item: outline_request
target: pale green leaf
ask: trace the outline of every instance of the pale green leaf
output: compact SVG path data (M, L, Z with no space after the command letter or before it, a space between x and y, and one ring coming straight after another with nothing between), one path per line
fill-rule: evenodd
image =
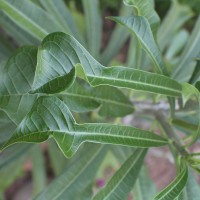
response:
M6 14L9 18L10 18L20 27L34 37L40 40L44 38L48 33L60 30L59 27L55 21L45 12L39 7L30 1L24 0L0 0L0 7Z
M70 157L75 153L81 144L85 142L89 142L121 145L130 146L141 147L145 148L155 146L162 146L167 144L168 140L149 131L141 130L133 127L117 125L107 124L77 124L74 119L68 108L62 101L55 97L40 97L35 103L28 115L25 117L15 131L12 137L3 145L1 149L3 149L12 144L20 142L42 142L46 140L51 136L55 139L65 156Z
M31 145L25 144L27 145L18 145L14 146L9 149L5 150L4 152L0 153L0 178L1 176L0 183L0 191L4 192L13 182L16 178L18 178L22 169L22 166L25 161L26 157L27 158Z
M52 18L59 24L60 30L64 30L63 31L73 35L80 43L84 44L85 42L83 39L82 35L80 33L73 17L68 7L63 0L50 1L42 0L38 0Z
M198 105L198 109L199 111L196 113L199 113L198 116L199 117L198 122L198 127L196 131L194 132L192 142L194 142L199 138L200 134L200 93L199 92L194 86L187 83L183 83L182 86L182 94L183 102L184 106L185 104L191 97L195 97L197 99Z
M139 176L135 184L133 192L135 200L152 200L152 199L156 193L156 188L153 181L150 179L146 168L144 167L143 166L140 172Z
M197 63L191 77L189 81L189 83L194 83L200 80L200 55L198 55L198 58L196 58Z
M157 32L157 31L160 21L158 14L155 12L153 3L151 1L147 0L124 0L124 2L126 5L135 7L137 10L137 15L145 17L148 21L151 27L152 31L154 34L155 37Z
M194 58L199 55L200 49L200 44L199 46L200 40L200 30L199 32L200 26L200 16L199 16L196 22L195 26L189 39L180 57L180 62L176 68L174 70L172 74L172 77L177 80L182 82L186 82L190 80L191 76L195 66Z
M0 9L0 24L5 32L6 32L6 34L12 37L16 43L17 44L21 46L21 45L36 44L38 45L39 44L39 40L36 38L30 35L30 34L20 27L14 22Z
M181 193L183 190L187 182L188 176L188 170L186 166L184 166L184 167L177 177L173 180L174 181L164 189L157 195L156 196L155 198L154 196L154 200L171 200L177 198Z
M146 150L137 149L134 152L120 168L113 176L109 181L104 188L99 191L94 197L93 199L96 200L103 200L101 199L108 200L113 200L111 199L120 200L127 199L127 198L137 179L146 153Z
M107 66L117 54L120 50L124 44L126 40L127 40L129 35L130 35L128 31L124 29L125 28L118 24L116 24L115 28L112 33L111 36L110 40L109 40L108 44L103 51L101 55L100 60L102 64ZM122 5L120 10L119 13L120 16L129 15L132 13L132 9L129 8L129 7Z
M63 173L52 182L36 199L37 200L46 200L46 199L50 200L71 199L78 200L87 199L83 196L87 194L85 194L84 190L91 186L90 184L91 184L105 155L105 149L104 149L99 145L88 145L88 147L80 154L82 155L79 160L78 160L69 166L64 173ZM91 199L91 194L89 194L90 198L88 199ZM81 195L83 195L82 197L81 199Z
M82 0L82 4L83 4L85 18L86 26L86 33L88 50L95 59L99 60L99 56L101 45L102 26L102 22L101 15L99 7L100 7L99 2L99 0Z
M194 176L190 170L189 172L188 181L186 187L186 199L184 200L199 200L200 194L200 187L197 181L196 181Z
M43 154L41 150L39 145L35 145L32 150L31 153L32 163L33 167L32 170L33 188L33 196L35 196L43 190L44 190L45 187L47 182L46 172L45 165L45 159Z
M139 16L128 16L124 17L109 17L109 19L111 19L124 26L131 32L135 35L144 49L148 54L151 58L154 64L156 71L161 74L163 73L167 73L167 71L164 63L159 49L153 37L150 26L146 18Z
M183 26L183 24L193 16L192 10L187 6L183 5L178 2L178 0L173 0L172 3L171 7L168 12L164 19L158 31L158 43L161 50L163 52L166 48L177 33L179 29Z

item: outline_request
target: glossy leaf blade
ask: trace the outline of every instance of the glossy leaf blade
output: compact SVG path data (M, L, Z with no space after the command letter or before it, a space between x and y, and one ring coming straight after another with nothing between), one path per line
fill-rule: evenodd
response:
M138 176L146 153L146 150L137 149L134 152L120 168L113 176L106 185L106 186L97 193L93 199L94 200L110 199L114 199L118 200L125 199L128 197L129 193L133 187Z
M84 142L102 143L109 144L113 144L129 146L133 146L145 148L155 146L162 146L168 144L168 140L160 136L148 131L142 130L132 127L115 125L107 124L77 124L68 108L62 101L55 97L40 97L35 103L33 107L27 116L23 120L17 128L14 133L12 137L3 145L1 149L3 149L10 145L20 142L42 142L46 140L51 136L55 139L65 156L70 157L76 152L80 145Z

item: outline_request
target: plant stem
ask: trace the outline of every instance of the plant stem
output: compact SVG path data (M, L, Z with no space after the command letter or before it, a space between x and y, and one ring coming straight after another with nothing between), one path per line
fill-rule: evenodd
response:
M173 129L166 120L164 113L160 110L156 111L155 110L155 114L154 112L156 118L159 122L166 134L172 141L173 146L175 147L177 151L182 155L180 156L184 156L184 157L188 155L188 152L183 148L181 142L180 144L180 139L175 133Z

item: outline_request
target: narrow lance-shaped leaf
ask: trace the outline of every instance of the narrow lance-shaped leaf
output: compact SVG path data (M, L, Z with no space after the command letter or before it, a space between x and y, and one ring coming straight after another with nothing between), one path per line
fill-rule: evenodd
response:
M154 183L150 178L147 171L146 167L142 167L141 171L140 172L139 176L136 183L135 183L133 192L135 200L152 200L156 193L156 187Z
M120 168L113 176L106 185L106 186L97 193L93 199L94 200L111 199L109 200L114 199L118 200L127 199L127 198L137 179L146 153L146 150L137 149L134 152Z
M64 0L49 1L43 0L39 0L39 1L51 17L59 24L60 28L60 30L64 30L63 31L73 35L80 43L84 44L85 42L77 26L69 9L64 1Z
M100 7L99 2L99 0L82 0L82 2L84 10L86 27L86 35L87 39L88 49L92 56L98 60L101 46L101 42L102 26L102 22L101 15L99 7Z
M198 57L196 59L197 63L191 77L189 83L194 83L199 80L200 80L200 55L198 55Z
M197 99L198 105L199 109L198 107L198 112L197 112L199 117L198 122L198 126L196 130L193 135L192 140L191 142L193 143L199 138L200 134L200 94L199 92L194 86L187 83L183 83L182 86L182 95L184 106L185 104L189 99L190 98L193 96Z
M67 74L76 66L77 71L77 75L85 78L92 86L105 85L111 85L117 87L122 87L133 89L140 90L172 96L180 96L181 92L181 85L175 81L167 77L139 70L135 70L130 68L120 67L110 67L106 68L96 61L82 46L82 45L71 36L63 33L53 33L46 37L42 43L39 49L38 54L38 61L33 88L34 92L40 91L41 92L48 92L43 87L44 85L50 87L52 93L57 91L56 85L63 86L63 91L66 87L65 84L62 84L63 78Z
M89 142L111 144L115 144L129 146L141 147L145 148L155 146L162 146L168 144L168 140L149 131L141 130L133 127L116 125L106 124L77 124L74 119L68 108L62 101L55 97L40 97L35 103L29 114L22 121L15 131L13 135L1 148L1 150L12 144L19 142L42 142L48 139L50 136L54 138L63 152L65 156L70 157L76 152L80 145L84 142Z
M100 165L104 158L106 151L106 149L99 145L91 145L91 144L86 146L81 153L81 155L79 159L78 159L73 163L58 177L40 194L38 196L35 200L44 200L48 199L49 200L72 199L79 199L83 200L87 199L91 199L92 191L89 195L89 197L85 198L84 199L85 191L89 188L87 187L92 188L91 182L92 183Z
M180 195L184 188L187 182L188 175L188 171L187 166L184 166L184 167L180 173L174 180L173 182L164 189L157 195L156 196L155 198L154 196L154 200L171 200L176 198Z
M167 72L166 67L162 59L162 57L159 49L153 37L150 26L148 22L145 18L146 17L136 16L127 16L125 17L110 17L108 18L115 21L118 23L119 23L127 28L131 32L135 35L144 49L148 54L151 58L154 64L156 71L161 74L166 74Z
M167 14L163 20L160 27L159 28L157 36L159 46L162 52L164 51L171 41L174 36L187 20L189 20L193 15L193 13L191 9L187 6L180 3L179 2L178 0L174 0L171 2L171 6Z
M100 60L102 64L107 66L110 63L120 50L125 42L128 38L129 34L130 35L128 31L124 29L125 28L118 24L116 24L115 28L112 33L111 37L108 43L108 44L103 51L100 57ZM122 5L121 6L121 10L120 8L119 14L120 16L129 15L132 13L132 9L126 6ZM119 42L116 42L117 41Z
M160 21L159 17L155 10L154 11L153 3L151 1L147 0L124 0L124 3L127 5L135 7L137 10L137 15L145 17L148 21L151 27L152 31L154 34L154 35L156 39L156 35L157 31Z
M5 12L7 16L11 19L19 26L31 35L40 40L42 40L47 34L51 32L60 30L59 27L55 21L43 10L32 2L31 1L21 0L16 1L14 0L0 0L0 8Z
M182 82L188 82L190 79L195 66L194 58L199 55L200 49L200 44L199 46L200 40L200 30L199 32L200 26L200 16L199 16L196 22L195 26L189 39L182 53L180 58L180 62L176 68L175 68L173 73L172 76L175 79Z

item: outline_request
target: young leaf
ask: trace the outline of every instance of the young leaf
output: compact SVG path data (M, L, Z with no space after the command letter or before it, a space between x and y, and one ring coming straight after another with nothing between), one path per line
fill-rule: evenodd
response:
M110 67L106 68L99 63L84 49L80 43L71 36L63 33L53 33L48 36L44 39L38 52L38 60L34 82L33 86L33 90L36 91L43 87L43 85L47 84L51 81L57 81L57 85L63 87L63 91L67 87L65 84L61 84L62 80L62 77L69 73L72 68L76 67L77 71L77 75L85 78L92 86L105 85L110 85L118 87L123 87L133 89L140 90L172 96L180 96L181 89L181 85L175 81L169 78L164 76L124 67ZM54 89L52 87L52 92Z
M120 199L125 199L127 198L137 179L146 153L146 150L137 149L134 152L120 168L113 176L109 181L104 188L99 191L94 197L93 200L111 199L122 200Z
M106 124L77 124L74 119L68 108L62 101L55 97L40 97L35 103L28 115L25 117L15 131L13 135L1 148L1 150L12 144L19 142L42 142L46 140L51 136L55 139L65 156L70 157L76 152L80 145L84 142L89 142L111 144L115 144L129 146L141 147L145 148L155 146L162 146L168 143L168 140L160 136L148 131L142 130L132 127L116 125Z
M88 145L86 149L81 153L82 156L67 168L65 172L63 173L52 182L36 199L37 200L43 200L47 199L50 200L71 199L78 199L78 197L81 199L86 199L80 196L86 193L82 191L84 191L89 186L90 188L92 182L105 155L105 149L101 147L103 146L97 145ZM87 199L91 199L91 195L90 193L90 198Z
M173 181L173 182L164 189L157 195L156 196L155 198L154 196L154 200L171 200L177 198L184 188L187 182L188 175L188 171L187 166L184 166L184 167L180 173Z
M132 6L136 8L137 10L137 15L145 17L148 21L151 27L151 29L154 34L154 35L156 39L156 35L157 31L160 21L158 14L155 11L153 7L153 4L148 0L124 0L125 5Z
M151 31L151 29L148 22L144 17L138 16L128 16L124 17L110 17L108 18L115 21L118 23L119 23L127 28L131 32L135 35L144 49L148 54L151 58L154 64L156 71L161 74L166 73L167 73L165 65L162 59L162 57L159 49L153 37L153 35Z

